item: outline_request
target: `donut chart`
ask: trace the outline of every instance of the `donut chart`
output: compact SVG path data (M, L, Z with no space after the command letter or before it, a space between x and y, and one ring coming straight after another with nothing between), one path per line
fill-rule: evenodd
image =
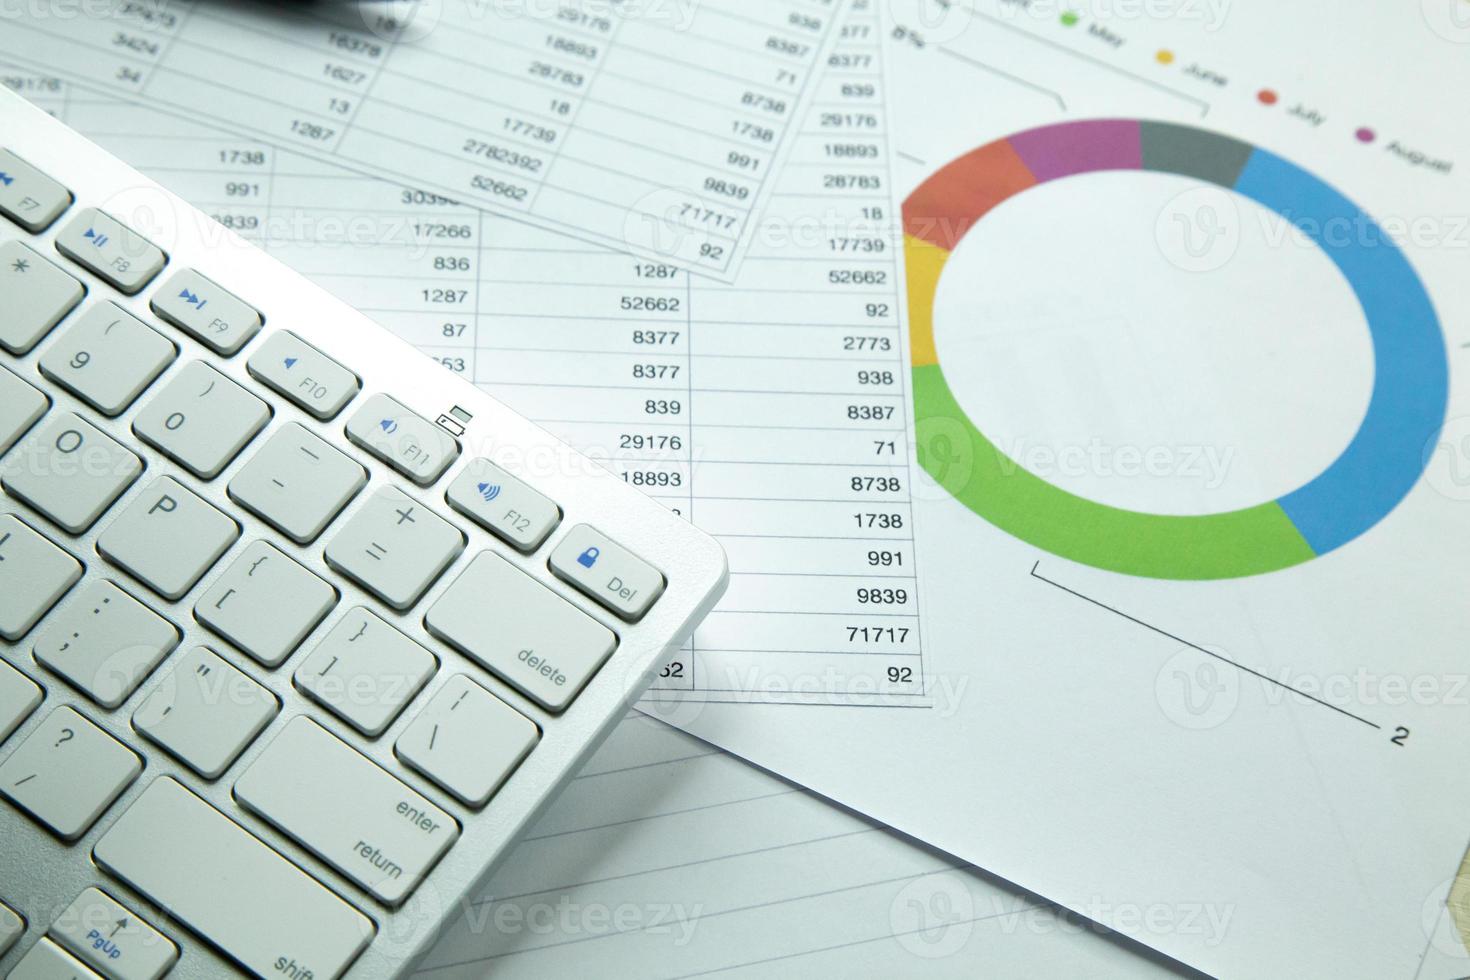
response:
M1445 342L1434 306L1404 253L1369 215L1322 180L1277 155L1215 132L1169 123L1111 119L1074 121L1033 129L990 143L951 161L914 190L903 205L916 434L920 465L960 503L1002 531L1056 555L1109 571L1156 579L1209 580L1246 577L1284 569L1327 554L1362 535L1388 515L1418 482L1428 462L1424 447L1436 437L1445 420L1449 384ZM1008 458L970 421L946 381L934 339L934 300L944 265L966 232L1003 201L1049 181L1097 172L1132 170L1181 175L1219 186L1264 206L1295 226L1328 255L1351 287L1367 321L1374 358L1374 382L1363 420L1344 451L1321 473L1287 495L1242 509L1203 515L1156 514L1119 508L1080 497L1039 478Z

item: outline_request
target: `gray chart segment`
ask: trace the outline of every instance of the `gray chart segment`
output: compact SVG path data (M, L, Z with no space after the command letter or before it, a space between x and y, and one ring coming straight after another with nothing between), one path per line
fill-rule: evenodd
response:
M1142 166L1146 171L1169 172L1195 178L1228 188L1233 187L1255 149L1251 145L1229 137L1191 127L1159 122L1141 122L1140 127Z

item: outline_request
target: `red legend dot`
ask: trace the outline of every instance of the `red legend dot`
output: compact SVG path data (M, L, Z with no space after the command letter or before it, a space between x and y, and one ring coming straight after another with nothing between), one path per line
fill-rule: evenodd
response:
M1273 89L1262 89L1257 94L1258 101L1264 105L1270 106L1275 105L1278 101L1279 96Z
M1368 127L1360 127L1355 134L1357 139L1363 143L1372 143L1376 138L1376 134L1374 130Z

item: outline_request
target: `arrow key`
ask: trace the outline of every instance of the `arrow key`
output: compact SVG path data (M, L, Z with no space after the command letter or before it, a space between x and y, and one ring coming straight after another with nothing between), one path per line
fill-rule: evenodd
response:
M260 313L234 295L192 269L185 269L173 274L153 296L149 305L157 315L200 341L220 355L231 356L240 350L259 330L262 324Z
M125 294L132 295L138 292L163 269L168 259L161 249L116 219L95 208L84 208L58 233L55 242L57 250L71 260L94 273Z
M253 376L323 422L334 418L361 388L361 381L354 373L289 332L278 331L267 338L248 360L247 368Z
M178 959L179 951L175 944L124 906L96 888L87 888L51 925L48 936L86 964L112 980L156 980L166 974Z
M72 203L72 197L66 188L4 148L0 148L0 213L33 233L39 232L50 225Z

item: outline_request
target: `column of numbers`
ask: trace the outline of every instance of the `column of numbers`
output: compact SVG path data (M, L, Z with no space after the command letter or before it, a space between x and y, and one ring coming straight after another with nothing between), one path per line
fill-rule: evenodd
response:
M721 538L730 556L733 582L726 600L695 636L695 689L713 699L898 700L923 694L908 479L905 393L895 290L900 286L887 230L889 203L875 18L865 3L840 27L842 42L831 57L798 143L736 287L695 280L697 346L693 355L698 523Z

